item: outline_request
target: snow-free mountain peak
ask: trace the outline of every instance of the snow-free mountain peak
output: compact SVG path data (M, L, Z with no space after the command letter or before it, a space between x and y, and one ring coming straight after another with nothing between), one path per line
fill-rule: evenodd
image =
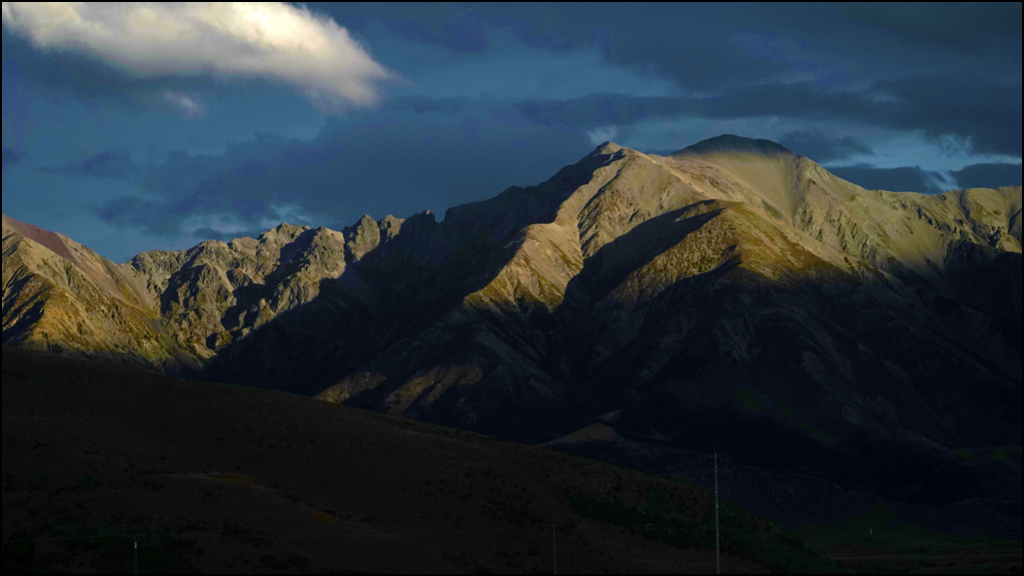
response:
M783 146L773 141L765 139L754 139L730 134L726 134L701 141L676 152L672 156L715 153L721 154L738 153L758 154L768 156L784 154L793 155L793 153Z

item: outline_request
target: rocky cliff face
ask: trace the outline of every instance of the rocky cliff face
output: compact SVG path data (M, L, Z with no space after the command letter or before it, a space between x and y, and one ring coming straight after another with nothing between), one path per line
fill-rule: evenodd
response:
M1021 431L1021 187L963 190L935 196L864 190L773 143L723 136L662 157L607 144L539 186L509 189L491 200L452 208L439 224L430 213L375 221L368 216L342 232L282 225L255 238L205 242L186 252L148 252L117 266L65 238L4 218L4 342L91 354L119 355L169 370L192 365L210 377L294 392L524 440L548 440L600 421L634 441L701 451L724 451L758 466L804 466L809 457L829 480L876 488L886 483L870 469L881 445L895 467L905 454L943 453L966 447L1019 446ZM927 478L909 473L898 497L954 500L971 487L924 494Z
M157 306L142 277L101 257L89 249L63 236L3 216L3 343L117 360L125 359L160 369L173 369L189 365L191 359L177 349L162 328Z

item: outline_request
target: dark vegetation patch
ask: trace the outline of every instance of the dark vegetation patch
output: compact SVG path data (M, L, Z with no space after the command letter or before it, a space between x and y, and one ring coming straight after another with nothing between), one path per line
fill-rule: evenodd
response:
M985 573L1000 574L1021 572L1021 539L997 540L987 537L984 531L975 534L949 535L930 526L894 521L893 512L883 503L877 501L872 508L861 516L825 526L810 526L797 531L807 544L828 552L841 565L858 573Z
M166 378L143 370L3 348L3 526L5 572L133 572L136 542L141 572L550 572L556 543L560 572L649 573L706 572L714 568L714 550L699 545L682 548L579 512L577 499L651 498L662 492L679 522L707 523L708 495L670 481L542 449L285 394ZM722 570L749 572L766 570L756 554L742 558L726 551Z
M855 436L830 446L797 427L786 427L761 416L727 411L687 410L669 392L655 391L649 395L642 411L627 412L617 424L623 430L647 430L650 422L671 423L673 427L660 432L685 440L685 449L707 453L727 453L738 462L753 466L777 469L807 469L811 462L816 475L850 490L866 491L887 499L916 504L931 505L951 504L977 495L979 483L976 473L957 459L941 453L923 453L917 448L863 436Z
M664 492L657 492L648 500L636 505L619 497L595 497L576 492L570 497L574 510L582 515L600 520L643 535L651 539L682 548L715 548L714 508L698 517L681 513ZM719 509L719 538L722 552L758 563L776 573L836 573L841 571L835 562L810 548L801 540L783 532L773 525L742 511L732 504L722 503Z

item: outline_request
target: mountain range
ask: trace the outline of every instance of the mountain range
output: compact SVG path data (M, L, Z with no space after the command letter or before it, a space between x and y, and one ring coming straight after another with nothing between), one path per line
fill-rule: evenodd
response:
M821 502L748 489L755 509L807 518L864 493L913 506L940 507L949 521L996 525L1020 532L1022 357L1021 187L956 190L937 195L866 190L773 142L724 135L661 157L607 143L537 186L509 188L490 200L450 208L440 223L429 211L406 218L365 216L343 231L283 224L254 238L204 242L188 250L146 252L118 265L64 236L3 216L3 344L136 364L171 374L270 388L584 454L668 475L688 475L687 456L726 452L743 470L757 470L748 485L812 478Z

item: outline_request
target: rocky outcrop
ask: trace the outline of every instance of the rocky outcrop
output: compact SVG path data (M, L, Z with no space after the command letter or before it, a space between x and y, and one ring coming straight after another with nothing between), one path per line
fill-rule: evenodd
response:
M174 370L181 367L200 368L188 355L177 349L172 340L161 328L159 313L145 280L64 236L3 216L3 343L88 357L134 362L164 370Z

